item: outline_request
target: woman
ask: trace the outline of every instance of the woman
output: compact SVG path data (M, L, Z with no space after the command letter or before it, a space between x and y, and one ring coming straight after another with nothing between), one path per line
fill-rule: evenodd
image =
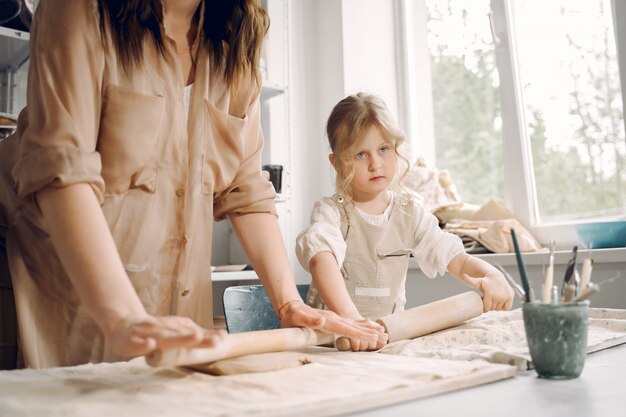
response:
M207 2L196 0L82 0L78 1L44 0L39 4L32 27L27 107L19 117L17 133L0 144L0 195L24 361L28 367L60 366L114 360L145 354L156 348L213 346L221 341L224 332L212 331L212 314L210 267L212 221L228 217L285 326L298 325L365 339L378 338L382 330L307 307L298 295L275 218L274 191L259 169L263 141L259 116L259 53L269 18L255 0Z

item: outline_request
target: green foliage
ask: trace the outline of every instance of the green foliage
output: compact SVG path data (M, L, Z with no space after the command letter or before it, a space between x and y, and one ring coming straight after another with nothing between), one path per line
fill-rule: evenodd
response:
M443 55L432 61L432 78L433 93L435 145L438 167L448 169L461 196L465 202L481 205L493 197L504 199L504 177L501 132L495 128L494 123L500 116L499 95L490 75L493 69L487 68L491 65L488 59L479 59L477 72L470 71L466 66L462 57Z
M570 96L570 122L574 134L572 138L547 138L545 121L540 109L527 108L526 113L539 212L542 221L593 218L624 214L626 207L626 148L621 91L614 57L607 54L581 50L581 56L591 57L581 65L572 67L570 76L577 80ZM432 76L435 145L438 168L448 169L464 202L481 205L493 197L504 199L504 178L502 134L495 121L500 120L500 102L493 51L486 49L475 52L472 61L477 63L469 67L465 56L456 56L449 53L444 44L430 50L433 55L431 62ZM572 139L570 146L563 145Z

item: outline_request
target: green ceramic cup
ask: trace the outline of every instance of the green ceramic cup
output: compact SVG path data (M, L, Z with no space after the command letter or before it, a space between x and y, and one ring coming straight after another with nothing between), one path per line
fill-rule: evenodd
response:
M551 379L569 379L578 377L583 370L586 354L588 327L588 301L572 303L545 304L537 302L524 303L522 307L527 342L534 367L539 377Z

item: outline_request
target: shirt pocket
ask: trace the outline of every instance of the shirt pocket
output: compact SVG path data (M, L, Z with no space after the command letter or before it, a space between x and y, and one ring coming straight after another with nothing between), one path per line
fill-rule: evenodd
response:
M231 185L241 164L249 152L247 147L254 144L247 143L246 139L249 128L248 117L239 118L222 111L205 99L204 124L205 135L202 162L202 192L206 194L221 193Z
M409 258L411 253L411 249L403 248L389 248L381 247L376 250L377 255L379 260L378 265L377 277L379 282L391 288L391 293L395 296L403 296L408 268Z
M106 88L105 93L97 149L101 156L102 162L102 174L105 184L105 194L121 194L126 192L130 189L137 188L150 193L155 193L157 172L157 159L154 153L165 114L166 102L163 97L146 95L119 86L111 85Z

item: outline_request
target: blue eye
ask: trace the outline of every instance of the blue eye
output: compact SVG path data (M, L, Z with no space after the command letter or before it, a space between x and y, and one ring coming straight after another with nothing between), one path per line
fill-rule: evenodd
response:
M360 159L362 159L366 157L366 154L364 152L360 152L355 155L355 158Z
M390 148L389 146L385 145L386 146L382 146L379 150L379 152L384 153L386 153Z

